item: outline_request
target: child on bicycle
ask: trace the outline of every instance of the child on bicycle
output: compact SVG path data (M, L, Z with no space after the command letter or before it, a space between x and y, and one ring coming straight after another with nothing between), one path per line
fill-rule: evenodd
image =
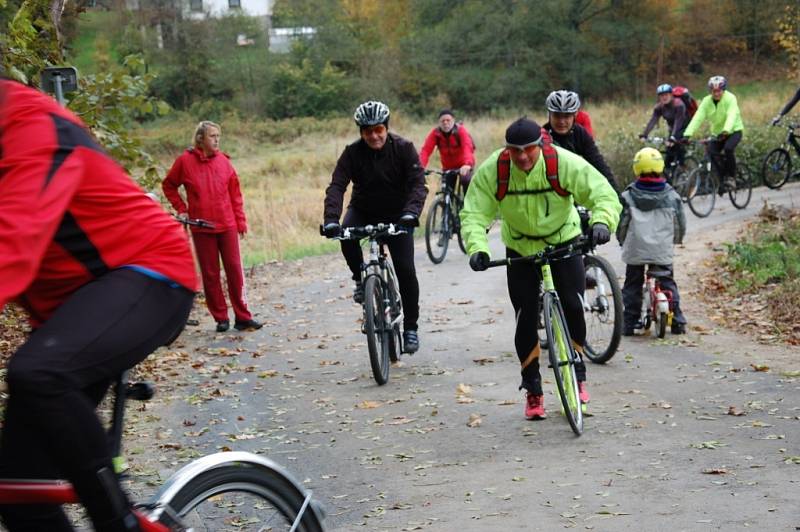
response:
M673 292L674 316L671 327L672 334L684 334L686 329L686 320L681 310L678 290L672 274L673 270L674 244L681 244L685 235L686 221L680 196L667 182L663 174L665 165L661 153L653 148L647 147L640 150L634 157L633 170L637 179L625 189L621 196L623 207L617 234L622 250L622 259L626 266L626 276L623 288L624 319L623 336L633 336L635 328L643 328L640 322L645 266L654 267L669 273L660 280L663 289Z

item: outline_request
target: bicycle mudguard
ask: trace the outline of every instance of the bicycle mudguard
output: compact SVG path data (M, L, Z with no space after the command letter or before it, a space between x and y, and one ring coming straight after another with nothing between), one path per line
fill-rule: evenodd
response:
M145 506L153 508L152 517L157 520L165 507L169 505L172 500L191 480L204 473L224 466L235 465L245 468L275 472L283 477L305 498L308 492L287 470L270 459L247 452L220 452L202 457L186 465L172 475ZM316 504L310 504L309 508L316 516L320 523L324 518L324 511Z

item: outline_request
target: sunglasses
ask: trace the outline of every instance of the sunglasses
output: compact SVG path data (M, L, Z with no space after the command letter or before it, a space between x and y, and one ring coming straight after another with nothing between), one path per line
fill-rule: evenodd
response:
M381 124L365 127L361 129L361 134L368 136L373 134L382 135L387 131L386 125Z

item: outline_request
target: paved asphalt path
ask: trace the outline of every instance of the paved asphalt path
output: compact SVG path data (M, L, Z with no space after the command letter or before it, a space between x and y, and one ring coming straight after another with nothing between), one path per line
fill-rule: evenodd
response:
M610 531L781 530L800 530L800 380L773 371L757 372L738 356L709 346L701 335L625 338L616 356L606 365L587 364L592 403L583 436L576 438L558 411L549 369L543 368L549 418L535 423L524 419L517 358L513 351L514 320L502 268L474 274L454 242L443 265L430 264L421 241L417 246L418 273L422 290L421 351L413 356L404 356L385 386L377 386L370 373L365 338L359 331L360 308L351 302L351 285L340 255L308 259L284 265L285 277L250 292L256 311L267 324L260 332L216 335L207 320L184 337L183 347L194 359L187 381L157 413L162 437L203 454L226 448L264 453L292 471L326 505L330 530L556 530L567 528ZM748 210L736 211L725 197L710 217L701 221L687 211L690 239L701 238L728 223L755 215L767 194L771 201L800 206L800 183L774 193L756 189ZM165 445L162 477L187 458ZM614 243L599 250L622 272L618 246ZM494 251L500 257L501 246L494 234ZM469 428L468 421L480 418L479 426Z

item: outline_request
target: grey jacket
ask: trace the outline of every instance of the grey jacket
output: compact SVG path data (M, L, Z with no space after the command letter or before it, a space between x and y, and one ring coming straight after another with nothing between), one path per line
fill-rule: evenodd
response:
M622 247L622 259L624 263L631 265L651 264L666 265L673 263L674 252L673 245L682 243L686 229L686 220L680 195L668 184L660 191L646 190L639 188L633 183L627 187L621 196L623 209L616 235Z

